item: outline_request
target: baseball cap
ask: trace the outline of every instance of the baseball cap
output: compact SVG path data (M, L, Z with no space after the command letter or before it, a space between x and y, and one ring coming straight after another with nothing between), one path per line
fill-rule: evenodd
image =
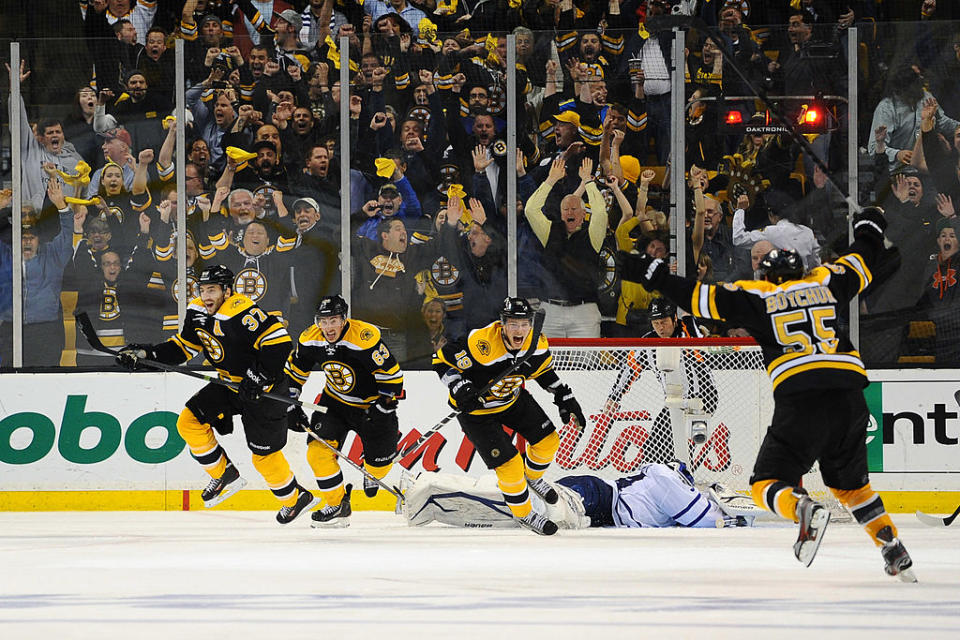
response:
M637 181L641 172L641 167L639 161L636 157L629 155L624 155L620 157L620 163L623 175L624 178L631 183L635 184Z
M213 14L206 14L202 19L199 24L200 27L203 27L206 23L211 22L215 22L222 25L220 18Z
M315 199L307 197L296 199L291 208L295 211L305 207L311 207L319 212L320 207Z
M563 122L580 126L580 114L575 111L570 111L568 110L554 115L553 119L558 122Z
M294 9L287 9L279 13L279 17L290 24L299 32L302 28L302 18Z
M400 195L398 189L395 184L391 183L386 183L380 187L379 191L379 195L383 196L392 197L396 197Z
M268 149L276 153L277 149L275 143L269 140L261 140L254 143L253 148L254 152L257 152L262 149Z
M132 139L129 132L124 128L118 127L102 133L103 137L108 140L118 139L126 143L128 147L132 147Z

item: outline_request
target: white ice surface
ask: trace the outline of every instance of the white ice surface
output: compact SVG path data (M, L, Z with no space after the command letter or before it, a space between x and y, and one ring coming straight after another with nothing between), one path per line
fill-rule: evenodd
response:
M880 554L857 525L831 525L812 568L804 568L792 557L793 527L773 524L754 529L692 530L671 529L563 531L548 539L523 530L477 531L444 527L408 528L399 516L381 512L355 512L348 530L312 530L304 518L283 529L275 524L272 512L0 513L0 638L224 639L491 638L582 638L590 640L630 638L928 637L960 638L960 527L928 529L906 514L895 517L921 583L906 585L883 575Z

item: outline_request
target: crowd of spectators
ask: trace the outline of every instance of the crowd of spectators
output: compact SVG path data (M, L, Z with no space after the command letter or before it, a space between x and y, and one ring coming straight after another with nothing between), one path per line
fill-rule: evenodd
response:
M102 364L81 337L63 336L63 320L74 307L88 312L106 345L156 341L176 328L178 296L195 293L195 277L206 263L224 263L236 273L236 288L285 320L294 335L310 324L319 298L339 292L349 253L352 315L378 325L401 364L424 365L435 348L495 319L508 282L507 218L517 216L517 292L547 310L545 334L551 337L639 336L649 330L645 309L657 294L618 279L617 250L647 251L709 282L750 278L759 259L772 247L795 247L810 268L829 261L847 242L846 205L823 169L846 185L848 135L858 137L862 198L887 208L891 237L901 248L900 269L892 257L861 308L885 339L872 358L889 361L915 342L909 320L933 321L937 363L960 358L956 260L960 177L960 22L960 12L942 0L384 0L84 0L64 4L62 21L74 20L85 49L72 64L75 95L68 110L30 102L31 83L41 82L28 57L18 72L26 102L8 106L20 110L24 246L24 364ZM717 29L713 37L694 28L679 32L685 47L686 149L675 148L670 137L673 31L652 18L671 14L695 15ZM827 125L806 137L823 166L782 130L723 127L733 111L744 125L772 123L753 96L757 87L775 97L784 116L796 122L816 103L827 113ZM186 158L183 194L176 193L175 40L185 47ZM4 228L0 245L0 366L10 364L10 231ZM847 37L850 26L859 26L860 131L847 131ZM507 83L513 76L516 90L516 201L508 202ZM670 175L683 166L687 215L671 242ZM186 237L188 283L177 282L176 237ZM341 38L348 38L349 93L341 87ZM186 201L186 233L176 229L177 199ZM516 36L515 67L507 69L507 34ZM342 232L341 200L350 202L349 230ZM676 265L677 242L686 242L686 265ZM739 328L715 324L713 334L740 335ZM341 111L348 113L349 131L341 131Z

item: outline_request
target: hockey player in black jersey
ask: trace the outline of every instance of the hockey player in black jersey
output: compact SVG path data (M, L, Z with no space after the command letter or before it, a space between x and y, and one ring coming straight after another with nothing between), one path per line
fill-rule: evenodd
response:
M761 445L750 482L755 503L799 524L799 535L793 552L807 567L813 560L830 518L830 512L799 488L801 478L817 460L824 482L882 550L886 573L907 581L915 581L911 561L882 502L869 485L865 431L869 416L862 390L868 383L861 357L838 325L838 316L844 306L869 285L884 256L885 218L881 209L872 206L853 216L854 241L848 252L833 263L805 271L800 255L789 249L773 249L760 262L759 271L765 279L712 285L670 274L667 265L646 255L626 254L624 277L664 294L699 317L733 322L746 328L759 344L772 382L775 405L772 422Z
M292 394L298 397L312 370L318 368L324 372L326 380L324 390L317 403L327 408L327 413L314 412L310 427L303 427L306 417L301 410L292 412L290 423L293 429L309 428L332 447L338 449L343 445L348 431L356 431L363 445L365 470L378 479L385 477L392 467L400 435L396 413L397 403L403 389L403 373L376 326L348 317L348 305L339 295L323 297L318 306L314 325L304 330L285 367ZM312 514L313 527L344 527L349 525L350 505L350 485L345 485L335 453L311 437L308 441L307 459L313 471L325 505ZM378 484L365 477L364 492L369 497L377 496Z
M649 438L644 445L644 461L662 463L687 454L686 450L675 451L673 429L685 428L683 414L672 410L684 403L689 407L692 399L699 400L695 413L714 414L718 403L718 395L712 373L706 363L702 352L694 349L684 349L677 363L679 367L672 370L658 366L658 347L632 350L628 353L605 403L604 413L618 413L623 398L645 370L653 371L664 391L665 400L664 405L654 419ZM652 299L649 308L649 318L653 329L641 337L663 339L704 337L699 325L691 314L678 318L676 305L666 298L660 297ZM685 433L681 441L686 439Z
M233 431L233 415L240 415L254 464L282 506L276 517L281 524L287 524L320 502L311 493L299 485L282 452L287 436L287 404L262 397L263 392L284 393L288 390L283 368L291 348L291 340L279 319L267 314L246 297L233 292L234 274L220 264L204 269L199 280L200 296L189 303L183 328L168 340L157 345L129 344L117 354L117 363L131 370L139 368L141 358L169 364L179 364L202 352L223 380L238 383L238 390L217 384L209 383L188 400L177 421L178 431L189 447L192 455L212 478L202 493L205 507L215 506L235 493L246 484L218 442L215 433L227 434Z
M559 437L549 418L523 385L528 380L536 380L541 387L552 393L564 424L575 418L580 426L585 425L584 415L570 388L562 383L552 367L552 359L547 339L541 335L536 345L531 345L533 309L524 298L506 298L502 307L500 320L470 332L465 340L447 344L433 355L433 368L450 390L449 404L460 411L458 418L462 429L487 466L495 471L500 489L508 506L521 525L543 535L551 535L557 531L557 525L533 510L528 490L532 490L549 504L555 504L559 496L542 478L559 448ZM523 459L503 427L514 430L528 442ZM535 350L519 369L502 379L503 374L530 348ZM477 391L496 380L496 384L487 392L478 396Z

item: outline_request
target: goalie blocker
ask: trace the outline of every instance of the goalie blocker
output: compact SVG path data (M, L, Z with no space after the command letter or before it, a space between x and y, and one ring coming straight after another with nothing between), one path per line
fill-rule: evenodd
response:
M690 477L682 463L673 462L668 464L651 463L643 465L637 474L612 481L593 476L564 476L553 485L559 495L558 503L550 505L535 497L533 507L563 529L583 529L591 527L654 528L677 526L696 528L709 528L731 526L751 526L762 510L747 497L714 484L702 493L691 484ZM401 487L405 496L403 513L410 526L423 526L433 522L468 528L515 528L519 526L499 492L494 477L486 476L475 480L443 473L405 476Z

